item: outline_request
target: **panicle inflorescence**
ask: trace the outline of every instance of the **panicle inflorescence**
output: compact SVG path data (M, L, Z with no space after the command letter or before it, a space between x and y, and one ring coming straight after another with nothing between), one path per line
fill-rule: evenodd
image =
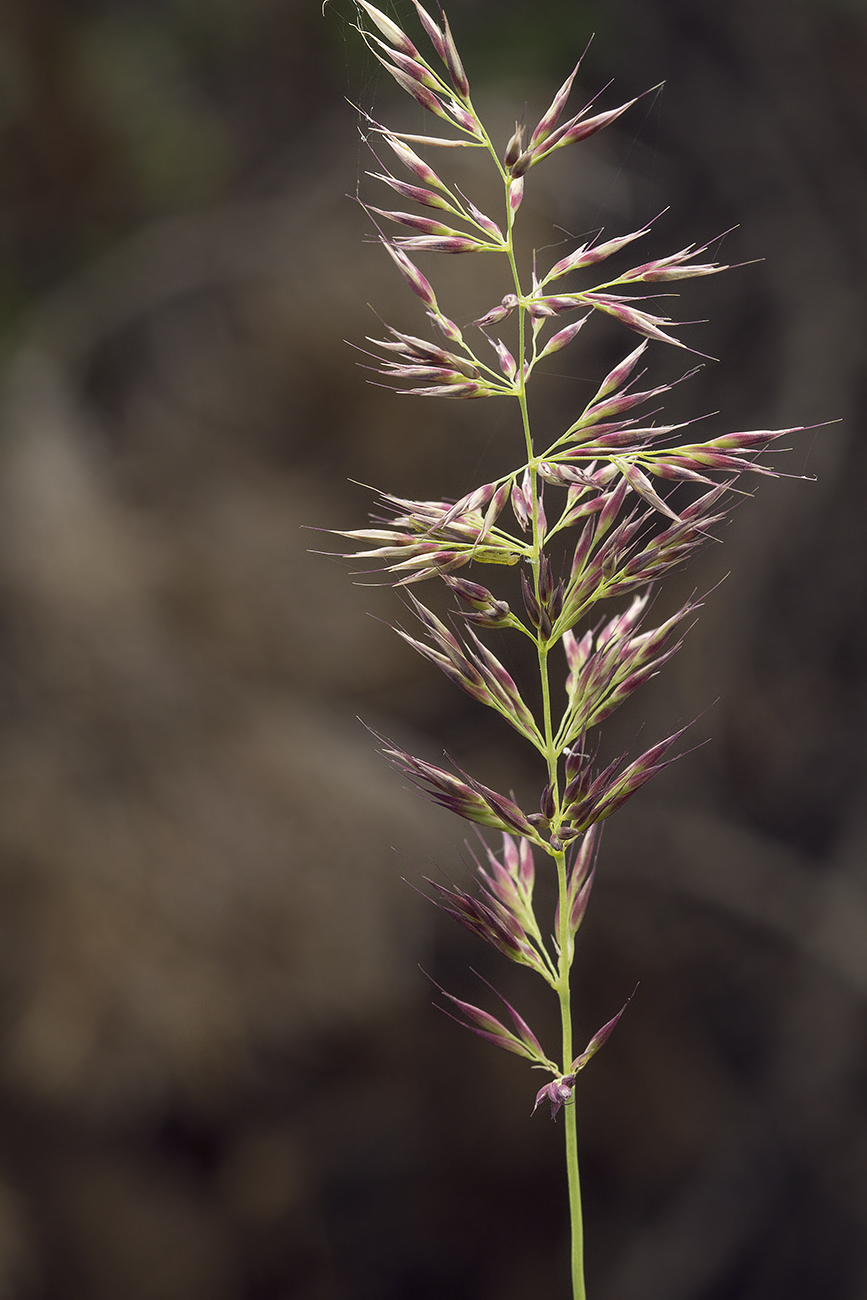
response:
M515 229L528 175L545 158L610 126L637 100L591 114L592 102L563 121L580 60L531 132L521 124L498 149L473 106L469 81L445 15L435 20L417 0L411 0L433 56L427 57L399 24L366 0L358 0L359 30L375 58L446 134L406 134L363 115L362 130L377 164L370 177L412 208L364 205L384 250L424 309L435 333L431 339L386 326L386 337L369 339L376 372L408 395L457 399L508 398L517 402L523 431L522 460L512 471L453 500L411 500L384 494L371 526L340 533L360 548L348 553L399 588L438 578L457 601L451 627L407 590L407 605L420 627L396 629L400 638L475 700L494 711L538 752L546 774L537 812L458 769L438 767L385 740L384 753L432 800L472 823L502 833L499 853L482 841L481 857L471 850L481 894L430 882L440 906L501 953L536 972L558 992L563 1012L564 1054L560 1065L547 1056L532 1031L507 1002L511 1028L477 1007L445 994L472 1031L554 1075L536 1097L555 1113L572 1097L576 1076L614 1029L620 1012L572 1058L568 971L594 877L601 824L669 763L683 727L630 760L625 754L598 768L594 730L672 658L699 603L692 599L653 628L643 628L652 585L708 541L731 507L741 473L772 474L761 454L790 429L729 433L699 441L684 441L685 424L657 423L655 403L674 383L646 383L643 366L651 341L695 352L673 333L677 323L653 305L657 285L729 270L717 261L701 261L711 244L696 244L613 271L610 264L652 233L653 220L627 233L587 240L525 284L517 270ZM613 367L568 427L540 437L531 434L527 391L538 362L569 348L599 315L612 318L642 340ZM445 314L418 257L482 253L501 256L506 280L499 300L462 328ZM421 154L448 155L451 149L480 149L503 185L502 214L490 217ZM534 643L543 700L514 679L480 633L514 631ZM552 935L539 923L534 908L535 853L552 862L559 888ZM519 566L520 601L510 603L492 591L484 566ZM564 698L550 690L554 664L565 678ZM600 619L594 607L613 598L626 601ZM489 331L505 322L514 335L509 343ZM390 224L410 233L385 234Z

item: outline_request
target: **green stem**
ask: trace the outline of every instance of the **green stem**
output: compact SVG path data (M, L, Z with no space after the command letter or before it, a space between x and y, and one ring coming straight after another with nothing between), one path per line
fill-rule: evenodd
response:
M558 876L559 916L557 989L561 1010L563 1073L568 1075L573 1058L570 976L572 945L566 851L549 849L555 861ZM571 1271L573 1300L586 1300L583 1254L583 1221L578 1158L575 1101L563 1106L571 1235ZM518 395L526 447L532 496L532 563L536 596L539 600L539 580L544 541L537 504L537 473L530 426L524 367L526 328L526 309L521 305L518 310ZM558 813L560 803L558 769L559 754L553 729L548 666L549 643L539 632L536 637L543 707L543 731L549 783ZM514 249L512 212L509 203L509 178L487 142L505 183L507 208L507 253L518 298L523 298Z
M567 1173L568 1177L571 1230L571 1269L574 1300L586 1300L584 1271L583 1232L583 1221L577 1143L577 1131L575 1107L573 1102L564 1106Z
M563 1107L565 1142L571 1233L571 1274L574 1300L586 1300L583 1253L583 1221L577 1140L576 1104L574 1099ZM556 858L560 903L560 933L558 937L560 948L559 994L562 1031L563 1070L567 1073L574 1056L573 1052L569 954L571 950L567 893L567 874L564 850Z

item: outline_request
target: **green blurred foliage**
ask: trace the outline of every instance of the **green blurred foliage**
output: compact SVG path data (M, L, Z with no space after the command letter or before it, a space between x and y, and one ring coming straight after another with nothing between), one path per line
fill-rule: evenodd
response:
M216 203L263 184L260 179L321 107L335 101L342 72L327 55L332 38L316 5L278 3L274 0L165 0L159 3L132 0L9 0L0 9L0 331L4 331L32 299L141 223L176 210Z
M226 190L237 168L236 144L228 121L204 92L190 56L200 51L178 31L143 21L142 15L106 13L83 29L72 53L77 81L88 87L94 116L107 124L129 185L142 207L150 211L211 200Z

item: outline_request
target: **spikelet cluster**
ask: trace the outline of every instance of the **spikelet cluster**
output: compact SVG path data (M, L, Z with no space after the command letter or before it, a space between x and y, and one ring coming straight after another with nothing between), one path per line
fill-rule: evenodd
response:
M383 493L369 526L341 533L352 543L348 558L397 588L440 580L456 600L450 627L408 590L407 608L418 626L396 628L403 641L475 700L493 710L537 752L545 774L538 807L525 808L454 765L436 766L383 739L383 752L430 798L470 823L500 833L499 846L474 853L479 893L430 882L437 902L473 933L562 991L593 882L601 824L671 761L679 730L631 760L625 755L599 768L593 731L660 669L681 645L684 626L699 607L693 600L655 627L644 627L651 587L708 541L734 502L733 487L741 474L772 474L760 454L789 430L759 430L686 441L682 424L657 423L655 402L673 385L645 385L643 368L651 343L693 351L674 334L678 325L651 305L658 285L730 269L703 256L710 244L693 245L612 272L611 265L651 232L650 223L628 233L587 241L523 284L515 267L516 227L531 171L556 151L588 139L620 118L636 100L599 112L566 113L580 60L526 139L522 126L499 149L475 111L467 75L445 16L436 21L417 0L412 0L430 54L424 54L401 26L366 0L357 0L359 30L378 63L437 121L434 135L401 134L365 115L363 129L376 161L370 177L401 201L401 207L365 205L382 248L427 315L428 337L386 327L386 337L368 339L377 372L405 395L457 399L502 398L518 402L525 434L520 463L497 481L469 488L458 500L407 500ZM571 347L601 313L638 337L567 427L531 436L526 394L538 362ZM576 1076L612 1032L619 1012L575 1059L555 1062L508 1002L508 1025L482 1009L444 994L467 1028L553 1075L536 1097L555 1113L571 1098ZM500 256L504 273L504 295L476 320L460 327L446 314L417 258L433 254ZM452 149L475 149L502 182L503 206L496 218L482 211L427 158L449 158ZM541 716L483 638L487 629L514 631L536 645L546 705ZM553 861L559 874L559 900L553 922L541 923L533 910L534 856ZM494 593L497 565L520 570L520 609ZM595 606L613 599L616 612L599 618ZM510 343L494 332L509 319ZM668 488L678 486L676 509Z

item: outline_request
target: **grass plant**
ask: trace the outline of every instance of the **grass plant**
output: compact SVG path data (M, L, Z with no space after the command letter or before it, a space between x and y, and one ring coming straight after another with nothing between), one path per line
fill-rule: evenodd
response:
M531 131L518 124L510 140L495 144L473 105L470 84L447 20L412 0L430 56L392 18L365 0L356 0L360 37L398 85L436 119L435 134L403 134L363 114L362 130L377 162L371 178L402 201L398 209L365 204L383 251L425 310L426 337L387 327L383 338L370 339L377 373L412 397L457 400L499 399L516 403L520 417L514 469L456 499L409 500L383 493L369 526L340 533L354 545L347 558L366 562L402 591L418 626L397 635L475 700L497 713L537 753L540 773L539 805L529 809L453 765L436 766L384 739L382 752L432 800L500 838L474 854L478 892L431 882L437 903L470 931L548 984L560 1007L561 1042L548 1050L513 1006L496 1015L443 991L451 1012L470 1030L548 1075L534 1102L563 1117L571 1233L571 1281L574 1300L586 1297L575 1097L578 1077L618 1024L622 1009L577 1052L573 1040L571 973L577 935L590 899L602 823L671 762L682 728L637 755L599 764L597 728L675 654L699 603L692 599L656 626L645 626L654 585L706 544L738 499L741 474L773 474L760 455L787 430L736 431L694 442L681 425L656 421L654 404L673 384L646 384L644 367L651 343L691 351L672 331L678 327L652 303L673 282L730 269L704 257L710 244L693 245L612 272L610 262L650 233L650 225L605 239L592 238L527 278L518 273L521 203L536 168L556 152L588 139L617 120L636 102L566 112L580 60ZM566 428L538 430L531 421L529 391L538 363L576 344L600 313L639 337ZM447 315L417 259L433 254L498 257L504 270L502 297L470 325L459 326ZM454 149L476 150L480 165L494 169L502 188L502 211L489 216L447 178ZM538 667L538 682L518 684L485 639L492 628L528 640ZM413 591L427 581L444 583L456 604L448 626ZM554 873L558 901L552 918L536 915L533 886L537 870ZM520 570L520 604L513 609L496 587L504 566Z

